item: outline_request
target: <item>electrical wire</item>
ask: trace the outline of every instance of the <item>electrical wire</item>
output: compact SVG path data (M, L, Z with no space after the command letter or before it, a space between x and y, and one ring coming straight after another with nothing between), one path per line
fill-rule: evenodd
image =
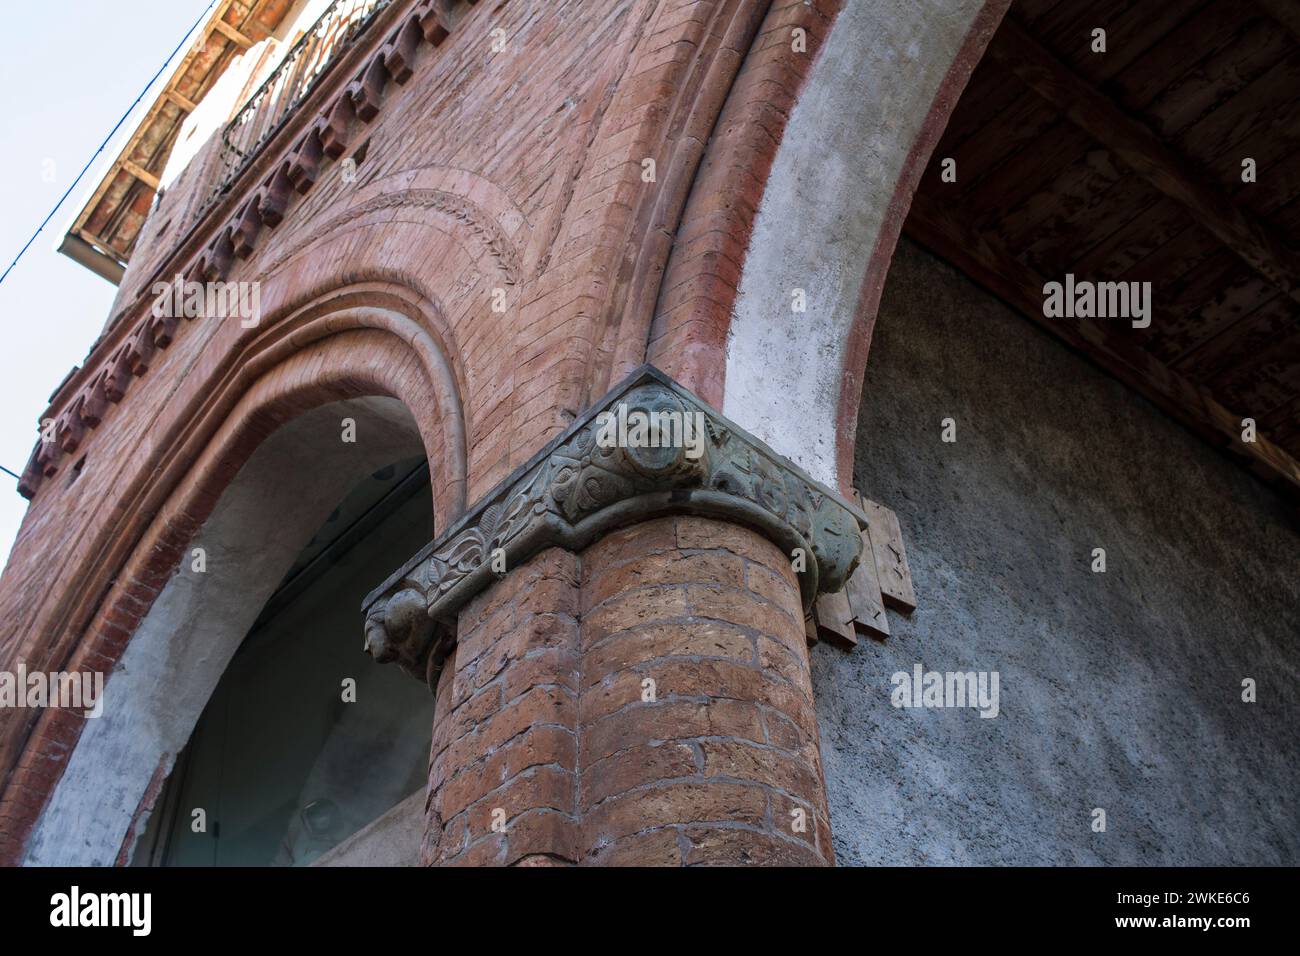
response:
M0 277L1 284L27 250L38 237L120 128L185 44L187 40L199 27L215 5L218 0L211 0L207 7L187 32L128 109L117 122L65 192Z
M31 245L32 245L120 128L183 47L188 39L201 25L216 4L217 0L211 0L200 16L186 32L180 41L164 61L128 109L116 123L61 197L0 277L0 284L6 278ZM21 476L0 464L0 470L17 480L21 480Z

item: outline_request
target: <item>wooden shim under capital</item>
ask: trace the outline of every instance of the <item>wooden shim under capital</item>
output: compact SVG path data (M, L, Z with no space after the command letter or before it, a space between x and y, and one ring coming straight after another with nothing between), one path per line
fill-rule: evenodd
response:
M863 529L861 533L863 545L862 558L857 568L851 576L845 589L852 611L853 625L859 634L883 640L890 632L881 590L874 552L870 537L870 529Z
M893 511L863 497L861 503L869 521L870 541L875 558L881 594L886 605L908 613L915 609L916 602L912 579L903 543L900 526L896 515Z
M815 613L818 638L840 647L852 648L857 642L853 620L853 614L845 589L838 592L819 595L815 603Z

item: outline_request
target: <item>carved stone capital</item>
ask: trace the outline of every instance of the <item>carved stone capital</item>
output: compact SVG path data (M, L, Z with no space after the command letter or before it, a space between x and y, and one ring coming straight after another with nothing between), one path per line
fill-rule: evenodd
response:
M761 532L793 558L806 610L820 593L841 591L858 563L866 517L860 509L812 478L655 368L643 365L468 511L442 535L419 552L365 599L366 650L380 661L399 661L404 668L433 680L449 648L456 612L500 575L493 567L514 568L549 546L580 550L615 528L670 514L695 514L741 523Z

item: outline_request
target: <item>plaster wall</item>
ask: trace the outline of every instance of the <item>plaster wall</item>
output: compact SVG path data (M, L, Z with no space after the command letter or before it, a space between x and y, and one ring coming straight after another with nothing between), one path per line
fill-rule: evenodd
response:
M883 644L866 642L850 655L822 645L811 657L837 861L841 864L1295 865L1300 859L1300 764L1295 757L1300 681L1300 536L1276 494L1192 434L906 239L902 241L885 288L859 410L855 476L862 493L898 511L920 605L909 619L890 611L891 637ZM1000 714L987 720L971 709L895 709L890 676L917 663L932 671L999 671ZM957 442L941 442L941 419L955 419ZM1241 681L1257 681L1258 702L1243 704ZM1093 548L1106 550L1106 573L1091 571ZM1107 832L1092 832L1093 808L1106 810Z
M886 260L898 223L891 224L891 200L911 168L925 165L913 152L941 87L984 4L983 0L887 0L845 3L793 111L764 190L738 289L727 340L724 414L831 487L838 486L836 430L849 331L875 303L864 296L878 244L884 244ZM793 313L794 290L802 290L807 311ZM781 387L773 387L772 369L781 369Z
M424 828L424 808L426 793L422 786L382 816L313 862L313 866L328 867L417 866L420 843Z

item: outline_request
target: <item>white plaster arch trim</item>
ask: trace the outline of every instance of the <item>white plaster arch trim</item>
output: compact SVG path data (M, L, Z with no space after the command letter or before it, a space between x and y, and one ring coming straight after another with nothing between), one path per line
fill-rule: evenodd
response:
M256 449L224 492L196 539L207 551L207 571L196 575L184 560L141 622L104 688L104 716L87 721L65 769L25 845L25 865L113 866L149 787L159 773L168 775L226 667L260 611L308 540L347 492L361 479L395 460L424 453L424 446L412 413L396 398L372 396L328 403L309 410L275 431ZM338 422L350 415L367 441L347 445L338 440ZM144 817L136 821L136 836L143 830Z
M1010 0L847 0L792 112L764 189L739 284L727 338L724 414L831 487L849 488L857 403L880 288L918 178L974 65ZM805 290L807 312L792 312L793 290Z

